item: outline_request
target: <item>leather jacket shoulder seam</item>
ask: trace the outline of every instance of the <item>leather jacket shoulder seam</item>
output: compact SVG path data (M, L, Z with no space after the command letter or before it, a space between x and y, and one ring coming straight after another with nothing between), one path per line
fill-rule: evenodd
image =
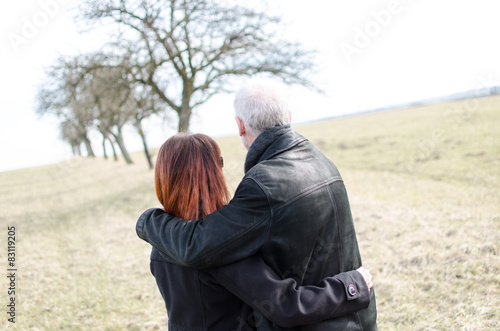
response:
M270 159L279 154L284 152L285 151L289 150L294 147L304 142L304 141L308 141L305 137L301 137L296 139L286 146L280 149L275 151L266 158L267 159L265 160ZM263 159L262 161L264 161Z
M302 197L307 195L319 189L329 185L332 183L339 181L342 181L342 178L339 176L335 176L324 182L313 186L306 190L300 193L296 196L289 200L287 202L276 208L276 210L279 210L286 207L290 204L294 202Z
M270 221L267 227L267 232L262 247L264 247L267 243L269 238L271 226L272 219L274 214L273 210L268 191L267 190L262 184L253 177L249 175L248 179L251 180L261 189L265 196L268 204L269 210L269 219Z

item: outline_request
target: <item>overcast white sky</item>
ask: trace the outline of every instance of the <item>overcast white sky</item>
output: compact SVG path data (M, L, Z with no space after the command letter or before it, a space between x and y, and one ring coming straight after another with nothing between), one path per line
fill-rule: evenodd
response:
M299 87L293 89L292 100L294 110L293 119L295 123L344 114L472 89L482 85L500 85L500 19L500 2L495 0L401 0L325 1L273 0L271 7L282 12L283 20L290 23L288 31L290 36L319 51L318 62L322 71L315 79L318 86L327 92L325 97ZM34 104L37 88L43 82L44 71L60 54L72 54L94 49L102 42L94 35L82 35L77 33L70 8L77 4L78 0L25 0L0 4L0 113L0 171L62 161L71 157L69 148L60 139L56 120L48 118L40 119L34 114ZM231 104L233 96L219 96L200 108L192 121L192 130L214 135L236 134ZM174 131L175 125L155 120L150 126L150 146L157 147ZM140 150L140 143L131 129L126 141L131 150ZM96 150L100 149L100 142L96 140Z

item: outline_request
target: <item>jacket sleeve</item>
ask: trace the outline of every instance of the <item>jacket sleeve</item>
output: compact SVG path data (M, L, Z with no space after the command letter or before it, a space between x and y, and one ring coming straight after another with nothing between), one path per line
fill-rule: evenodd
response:
M316 323L324 320L343 316L368 307L370 302L370 292L362 275L356 271L344 272L332 277L325 278L316 285L298 286L295 280L289 278L282 280L264 261L260 255L256 255L238 262L225 266L208 270L215 280L242 300L277 325L284 327L291 327Z
M261 188L251 179L245 179L239 185L231 202L219 210L209 215L203 220L185 220L168 215L163 210L156 208L149 209L141 215L136 225L136 231L138 236L160 251L169 262L185 266L202 268L225 265L255 254L264 244L267 236L271 211L267 197Z

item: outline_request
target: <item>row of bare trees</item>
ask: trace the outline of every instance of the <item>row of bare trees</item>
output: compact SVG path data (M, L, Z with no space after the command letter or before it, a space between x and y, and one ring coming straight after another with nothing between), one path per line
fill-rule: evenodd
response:
M231 92L235 77L260 74L279 77L286 83L313 86L307 76L312 70L311 52L302 49L299 44L288 41L280 35L280 18L269 15L261 11L219 0L85 0L79 9L77 20L95 29L102 25L112 26L116 28L105 51L70 57L62 57L48 70L46 83L40 88L38 112L42 114L53 114L60 118L62 138L70 143L75 153L80 153L80 146L84 145L89 156L94 155L88 133L94 130L101 132L105 157L107 141L118 146L126 162L132 162L123 140L123 129L125 125L133 125L142 139L149 166L153 166L141 122L150 115L173 111L178 116L178 131L188 131L192 110L206 102L216 93Z
M116 161L117 153L114 146L117 145L123 157L127 163L133 163L124 142L123 129L126 124L135 127L142 140L146 157L151 169L153 165L142 123L149 116L165 111L165 107L151 87L138 83L131 73L133 68L123 58L107 56L101 53L94 53L68 58L62 57L48 71L48 82L40 88L38 96L38 113L43 114L49 113L57 116L61 121L61 137L72 146L74 154L81 154L80 145L84 144L88 156L95 156L89 136L91 131L98 131L102 136L103 155L107 158L106 141L111 147Z

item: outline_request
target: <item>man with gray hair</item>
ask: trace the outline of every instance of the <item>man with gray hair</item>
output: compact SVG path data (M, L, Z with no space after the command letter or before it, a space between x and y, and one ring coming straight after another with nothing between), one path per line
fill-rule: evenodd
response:
M269 82L257 81L243 87L237 93L233 105L235 112L236 120L243 145L248 151L251 144L260 133L272 127L290 124L291 120L291 112L285 99L278 87Z
M343 181L336 167L320 150L290 127L290 111L285 100L277 91L266 84L249 84L237 92L234 103L237 126L243 144L248 151L244 167L245 175L228 205L200 220L185 221L166 214L161 210L153 208L142 214L137 223L136 230L139 237L156 247L170 262L191 267L204 268L225 265L259 253L270 266L283 278L291 277L300 285L314 285L325 277L356 269L362 265L347 194ZM300 327L292 330L377 330L374 288L371 289L369 307L339 318ZM284 330L259 313L255 311L251 319L243 322L258 330ZM259 304L263 310L271 311L274 305L280 304L281 297L271 292L268 301ZM348 283L345 294L348 300L357 296L357 288Z

